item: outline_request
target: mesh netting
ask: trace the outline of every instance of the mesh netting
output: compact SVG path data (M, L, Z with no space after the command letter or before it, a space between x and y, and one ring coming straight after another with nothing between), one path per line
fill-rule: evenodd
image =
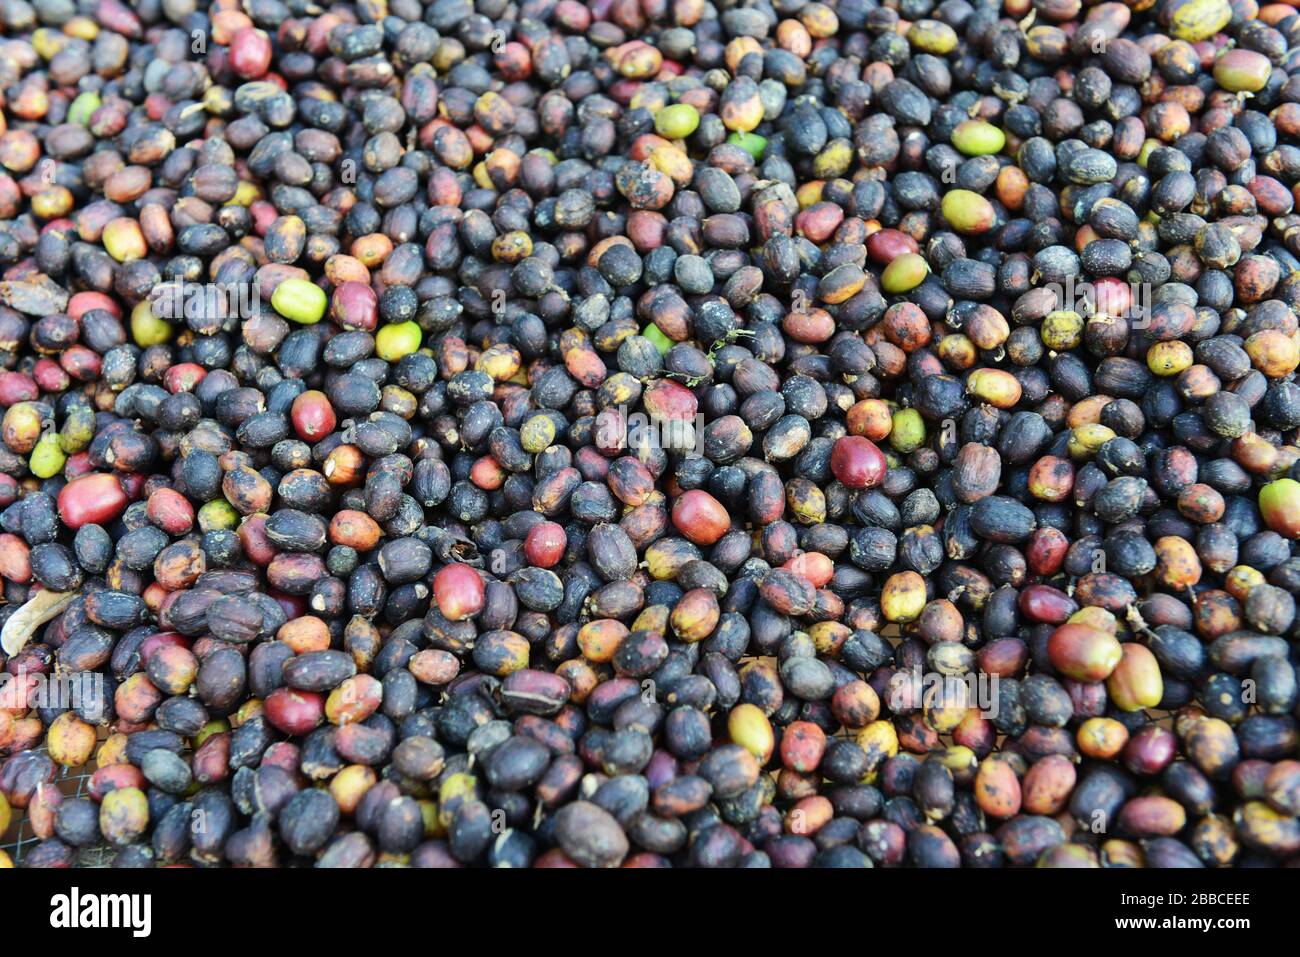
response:
M8 832L0 836L0 849L8 854L16 867L21 867L24 855L42 841L33 831L26 810L13 807L13 818ZM66 769L58 766L55 782L61 792L67 797L89 797L90 777L97 768L93 760L80 768ZM109 866L116 850L106 844L79 851L77 867L104 868ZM45 747L35 749L44 753Z

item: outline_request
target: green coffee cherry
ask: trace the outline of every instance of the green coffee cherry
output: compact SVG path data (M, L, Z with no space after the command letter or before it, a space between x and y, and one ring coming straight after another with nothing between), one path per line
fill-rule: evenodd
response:
M303 324L315 324L324 316L327 305L327 298L324 291L314 283L308 280L297 278L291 278L283 281L277 286L272 296L272 305L278 313L287 319Z
M62 470L66 461L66 457L60 447L58 434L50 431L39 439L31 454L28 465L33 475L41 479L49 479L59 474Z
M1282 478L1265 485L1260 491L1258 498L1259 508L1265 523L1271 530L1287 539L1294 540L1300 537L1300 483L1290 478Z
M906 39L918 50L939 56L943 56L953 51L959 42L956 31L949 25L940 21L931 19L921 19L914 22L908 29Z
M892 260L882 273L881 286L886 293L901 294L908 292L920 285L929 273L929 267L924 257L916 253L907 253L898 256Z
M1175 38L1194 43L1209 39L1225 27L1232 19L1232 10L1228 0L1187 0L1170 4L1171 11L1166 14L1169 18L1170 32Z
M104 228L100 238L104 248L113 259L120 263L129 262L144 258L149 251L138 221L124 216L113 219Z
M973 119L964 121L957 126L952 135L952 145L966 156L975 156L995 154L1001 151L1005 145L1006 139L1002 130L992 124L982 120Z
M761 160L766 148L767 142L766 138L750 132L733 132L727 138L727 142L741 147L751 154L757 162Z
M655 325L652 323L646 326L642 333L643 336L648 339L654 344L661 354L665 354L673 347L673 342Z
M215 734L227 732L231 729L228 721L224 719L214 719L205 724L194 737L193 742L193 747L198 748L210 737Z
M197 516L199 526L201 531L226 530L235 528L239 520L239 514L231 504L223 499L217 499L204 504L199 510Z
M994 209L986 198L972 191L961 189L953 189L946 193L941 202L941 210L944 217L955 231L962 233L983 233L993 227L996 218Z
M898 452L905 455L914 451L924 443L926 436L925 423L917 409L901 409L893 415L890 441L893 448Z
M520 443L524 451L534 454L538 454L553 444L556 436L555 425L550 416L542 414L538 414L529 417L522 425L520 429Z
M413 321L389 324L379 329L375 336L376 354L382 359L388 362L394 362L419 350L422 340L422 331L419 325Z
M1070 310L1056 310L1046 316L1040 326L1040 338L1046 347L1054 351L1066 351L1074 348L1081 343L1085 322L1078 312Z
M100 96L96 93L87 91L77 96L68 108L67 121L78 125L87 126L90 122L92 115L103 104Z
M848 172L854 157L852 146L847 139L836 139L829 142L813 160L812 166L814 175L820 179L834 179L842 176Z
M60 450L67 455L75 454L88 448L95 434L96 422L94 409L88 404L78 404L70 407L64 417L62 428L58 435Z
M1271 63L1263 54L1250 50L1238 48L1226 52L1219 57L1213 66L1213 77L1220 87L1230 92L1258 92L1267 85L1271 71Z
M657 134L670 139L682 139L691 135L699 127L700 117L696 108L688 104L678 103L663 108L655 115L655 126Z
M173 330L170 323L154 314L152 305L148 300L140 302L132 311L130 321L132 336L137 346L143 348L168 342L171 338Z

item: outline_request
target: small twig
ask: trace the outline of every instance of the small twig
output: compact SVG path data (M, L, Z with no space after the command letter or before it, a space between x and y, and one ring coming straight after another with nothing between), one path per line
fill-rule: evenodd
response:
M80 592L55 592L43 589L35 594L10 617L0 632L0 646L7 655L11 657L19 653L32 637L37 628L59 615Z

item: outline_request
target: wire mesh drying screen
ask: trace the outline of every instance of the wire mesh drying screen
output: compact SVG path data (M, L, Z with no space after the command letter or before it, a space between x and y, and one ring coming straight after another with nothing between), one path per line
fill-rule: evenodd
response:
M27 810L14 807L10 827L0 838L0 849L9 855L15 867L23 867L23 857L42 840L33 830ZM80 768L68 769L58 766L54 783L65 798L89 797L90 779L96 769L94 759ZM115 852L113 848L105 844L83 849L79 852L76 866L90 868L105 868L109 866ZM37 751L44 752L46 748L42 747Z

